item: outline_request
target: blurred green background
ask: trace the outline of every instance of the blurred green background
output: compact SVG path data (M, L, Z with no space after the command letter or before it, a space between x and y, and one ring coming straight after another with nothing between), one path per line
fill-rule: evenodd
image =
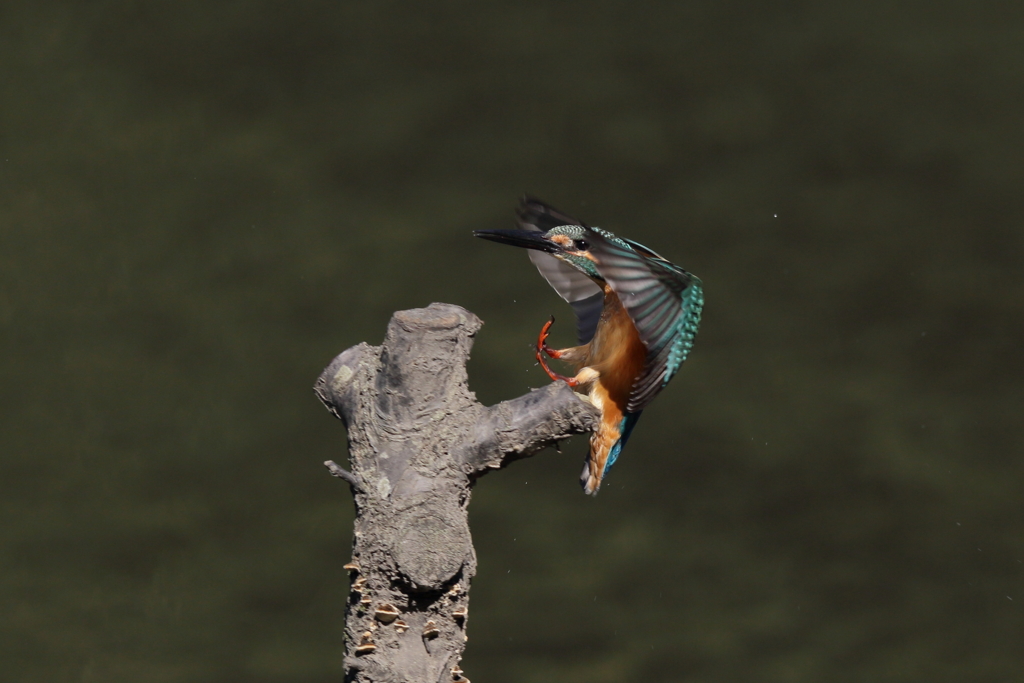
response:
M9 2L0 7L0 651L4 681L320 683L340 680L352 508L346 485L328 476L321 461L344 458L344 430L315 400L310 385L335 354L361 341L379 344L392 311L442 301L464 305L485 320L470 365L472 389L488 404L545 384L528 348L549 313L558 315L553 342L571 343L571 313L517 251L471 238L472 229L509 227L517 195L528 190L589 222L646 243L704 278L708 307L692 358L649 411L597 499L578 490L583 439L480 480L470 510L479 559L464 669L474 682L978 682L1019 680L1024 666L1024 383L1024 5L953 2L651 2L116 2Z

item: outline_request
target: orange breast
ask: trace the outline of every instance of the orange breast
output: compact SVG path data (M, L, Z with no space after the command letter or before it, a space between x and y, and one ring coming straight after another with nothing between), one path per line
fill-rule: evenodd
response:
M599 381L611 400L616 403L620 411L624 411L633 384L644 368L646 350L630 318L615 293L606 284L604 307L597 333L591 342L588 355L583 365L592 367L600 373Z

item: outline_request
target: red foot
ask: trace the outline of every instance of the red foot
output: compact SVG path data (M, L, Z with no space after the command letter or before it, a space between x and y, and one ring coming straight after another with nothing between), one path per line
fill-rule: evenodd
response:
M563 354L560 350L553 349L546 344L546 340L549 334L549 331L555 320L554 315L546 322L539 335L537 345L536 357L541 366L551 379L557 381L564 381L571 387L575 387L580 383L575 378L563 376L553 372L547 365L543 355L545 353L552 358L557 359Z
M549 335L549 331L555 320L554 316L550 316L552 317L546 322L541 331L538 338L538 342L537 346L538 352L542 350L550 357L556 359L560 358L563 353L559 350L553 349L546 344L546 340Z

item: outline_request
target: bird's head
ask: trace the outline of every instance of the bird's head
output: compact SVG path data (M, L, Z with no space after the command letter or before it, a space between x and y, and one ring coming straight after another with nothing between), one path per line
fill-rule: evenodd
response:
M603 282L590 251L594 233L592 229L578 225L562 225L545 232L534 230L478 230L473 232L475 236L497 242L536 250L548 253L569 265L592 279Z

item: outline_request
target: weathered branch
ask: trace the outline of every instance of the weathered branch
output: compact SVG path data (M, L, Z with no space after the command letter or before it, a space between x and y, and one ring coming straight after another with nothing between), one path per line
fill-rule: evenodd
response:
M480 475L490 470L507 466L512 461L530 456L548 446L553 446L572 435L591 431L595 423L596 410L587 404L579 406L586 400L571 390L565 383L558 382L511 400L500 403L487 409L482 419L475 423L473 431L454 454L457 461L464 464L464 471L472 475Z
M342 479L348 482L354 491L361 493L365 491L365 487L362 481L353 474L344 469L339 466L332 460L328 460L323 463L328 469L331 475Z
M464 648L470 583L477 565L466 514L473 482L487 472L533 454L572 435L592 431L598 412L561 382L488 408L480 404L468 389L465 365L480 319L458 306L434 303L429 308L395 312L381 348L362 343L341 353L322 373L314 389L327 408L344 422L348 432L351 473L328 460L330 473L349 482L356 506L352 564L347 565L354 577L346 617L346 680L364 682L447 682L465 680L458 666Z

